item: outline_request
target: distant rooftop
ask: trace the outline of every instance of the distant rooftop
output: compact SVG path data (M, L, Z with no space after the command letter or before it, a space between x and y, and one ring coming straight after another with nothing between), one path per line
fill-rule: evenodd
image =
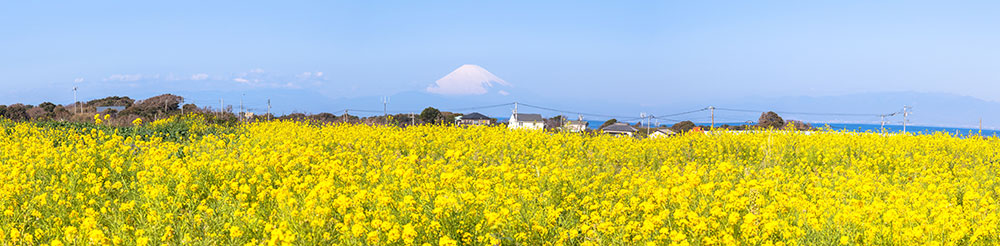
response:
M662 128L655 130L658 132L660 132L664 134L670 135L677 134L674 131L668 128Z
M536 121L540 122L544 120L540 114L526 114L520 113L515 115L515 118L519 121Z
M489 117L484 115L477 112L475 112L461 116L461 119L466 120L487 120L492 119Z
M603 131L620 132L635 132L638 130L637 129L627 124L623 123L616 123L602 128Z

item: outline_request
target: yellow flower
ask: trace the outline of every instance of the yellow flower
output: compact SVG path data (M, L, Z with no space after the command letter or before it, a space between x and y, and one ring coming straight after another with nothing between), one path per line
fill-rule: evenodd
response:
M441 246L455 246L457 245L457 241L450 238L449 236L445 235L439 239L438 245Z
M242 236L242 232L239 226L233 226L229 228L229 234L231 238L238 238Z
M400 231L396 228L392 228L386 233L387 241L391 243L396 241L399 239L400 235Z
M88 236L90 244L105 244L107 240L103 231L95 229L89 232Z
M372 231L367 234L366 239L369 244L376 244L379 242L380 242L379 236L379 232L377 231Z
M77 228L72 226L68 226L63 228L63 232L64 238L67 241L71 242L75 240L77 231Z
M413 243L415 238L417 235L417 233L414 228L412 224L405 224L403 228L402 237L407 244L409 244Z

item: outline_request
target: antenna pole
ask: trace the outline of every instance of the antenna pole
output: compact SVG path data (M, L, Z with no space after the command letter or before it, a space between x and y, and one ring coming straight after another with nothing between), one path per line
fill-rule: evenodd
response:
M270 121L271 119L271 104L270 99L267 99L267 112L268 116L267 120Z

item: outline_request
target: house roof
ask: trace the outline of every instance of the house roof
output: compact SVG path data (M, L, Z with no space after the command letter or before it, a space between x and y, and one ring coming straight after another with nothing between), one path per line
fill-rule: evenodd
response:
M526 114L521 113L514 115L518 122L519 121L536 121L540 122L544 120L540 114Z
M627 124L623 123L616 123L602 128L603 131L622 132L635 132L638 130L637 129Z
M660 128L662 129L657 129L656 132L659 132L667 135L671 135L676 134L675 132L668 128Z
M589 122L585 121L568 121L568 124L571 125L589 125Z
M461 116L461 119L466 120L487 120L491 119L490 117L483 115L477 112L472 112L474 113L471 113Z

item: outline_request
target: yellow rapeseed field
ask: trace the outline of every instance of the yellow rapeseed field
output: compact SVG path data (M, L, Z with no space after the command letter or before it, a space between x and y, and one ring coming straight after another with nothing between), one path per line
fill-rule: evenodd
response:
M997 189L1000 166L1000 140L978 138L962 139L945 135L811 134L769 131L743 134L693 134L661 139L639 139L594 135L510 130L500 127L419 126L406 128L343 124L326 125L283 121L256 123L221 129L193 119L180 132L148 131L180 119L175 118L128 127L49 125L0 121L0 245L207 245L425 245L912 245L999 244L1000 212Z

